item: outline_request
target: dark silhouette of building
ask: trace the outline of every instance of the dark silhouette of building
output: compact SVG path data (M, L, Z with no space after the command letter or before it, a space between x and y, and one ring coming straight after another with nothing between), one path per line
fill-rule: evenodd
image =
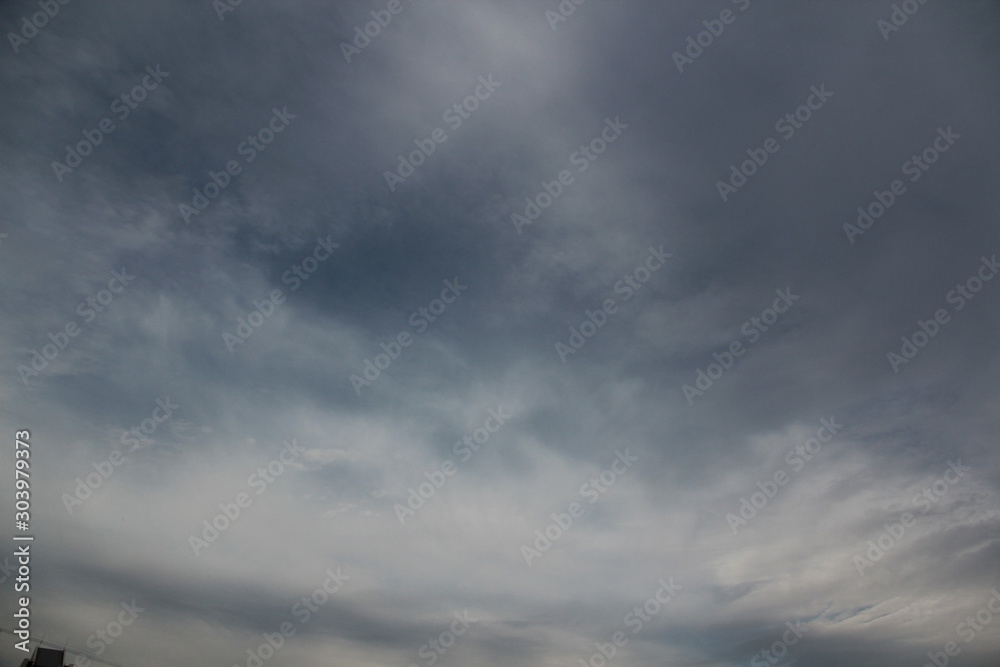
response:
M65 654L65 650L37 647L32 658L23 660L20 667L73 667L73 665L64 665Z

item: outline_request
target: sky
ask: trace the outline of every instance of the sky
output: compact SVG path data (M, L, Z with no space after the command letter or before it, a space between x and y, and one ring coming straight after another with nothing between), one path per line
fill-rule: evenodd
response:
M682 667L995 665L1000 648L1000 411L998 178L1000 79L1000 5L985 0L709 1L261 0L15 0L0 7L0 146L0 429L5 447L0 499L6 541L0 573L4 617L0 663L19 665L14 613L29 609L31 636L71 649L75 664L285 666ZM16 460L27 460L29 526L15 524ZM28 592L17 592L17 549L30 546Z

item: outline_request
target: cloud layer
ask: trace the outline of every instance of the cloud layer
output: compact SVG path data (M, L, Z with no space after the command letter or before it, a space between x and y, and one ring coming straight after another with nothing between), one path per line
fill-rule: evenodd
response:
M1000 649L1000 603L1000 458L997 453L998 208L995 200L998 10L994 2L817 3L722 0L707 3L513 2L67 2L33 32L39 3L16 2L0 11L10 50L2 57L2 240L2 432L32 431L32 634L124 664L315 665L670 665L919 666L950 646L955 664L988 667ZM125 603L143 608L117 639L106 634ZM22 659L6 631L1 660ZM2 506L15 497L13 479L3 476Z

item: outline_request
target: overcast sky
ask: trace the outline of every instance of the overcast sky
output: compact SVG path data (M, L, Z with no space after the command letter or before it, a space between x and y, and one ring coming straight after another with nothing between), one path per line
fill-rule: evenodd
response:
M1000 417L998 159L1000 5L986 0L812 2L748 0L635 2L469 1L54 0L3 5L0 191L0 431L11 471L16 430L31 430L31 634L127 665L579 667L769 665L899 667L932 663L992 667L1000 650ZM13 625L13 545L4 549L4 628ZM0 482L6 536L15 530L13 474ZM25 656L4 631L0 659L14 666Z

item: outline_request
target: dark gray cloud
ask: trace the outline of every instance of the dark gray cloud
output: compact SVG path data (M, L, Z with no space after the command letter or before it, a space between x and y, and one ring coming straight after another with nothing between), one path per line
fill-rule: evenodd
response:
M996 178L997 18L996 3L714 1L706 3L436 2L191 2L70 2L0 59L2 140L3 425L32 431L32 633L127 664L241 664L287 621L294 629L264 665L581 664L623 632L613 660L634 665L916 665L955 641L961 664L986 667L1000 646L1000 619L969 630L1000 581L1000 461L996 455L997 282L985 279L1000 248L991 185ZM145 610L110 644L95 639L132 599ZM19 1L0 10L5 31L19 34L40 5ZM894 188L891 205L861 233L844 228ZM663 579L682 587L669 604L652 604ZM883 38L895 8L917 10ZM336 568L349 578L332 594L322 587ZM4 665L22 658L5 632ZM787 622L806 630L784 651ZM451 624L463 613L476 620L461 634ZM156 406L168 399L179 406L164 419ZM624 470L614 461L625 450L637 460Z

